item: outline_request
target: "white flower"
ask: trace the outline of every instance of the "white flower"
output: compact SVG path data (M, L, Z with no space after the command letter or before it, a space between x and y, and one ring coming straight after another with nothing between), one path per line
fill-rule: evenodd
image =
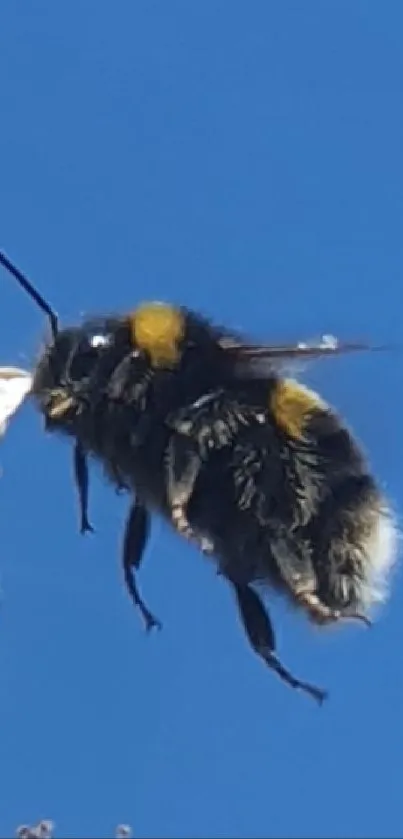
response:
M9 421L23 402L31 387L32 381L32 375L28 372L20 368L0 366L0 436L5 435Z

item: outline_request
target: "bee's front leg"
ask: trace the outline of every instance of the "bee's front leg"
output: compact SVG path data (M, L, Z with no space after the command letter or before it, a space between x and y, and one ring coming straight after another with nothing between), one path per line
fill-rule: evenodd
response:
M79 441L77 441L74 448L74 469L75 483L78 491L80 522L80 532L83 534L87 532L94 532L94 529L90 523L88 517L88 487L89 483L87 457L84 450Z

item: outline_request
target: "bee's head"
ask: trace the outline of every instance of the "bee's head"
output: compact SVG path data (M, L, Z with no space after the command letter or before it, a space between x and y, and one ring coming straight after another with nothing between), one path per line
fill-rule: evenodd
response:
M47 428L51 429L62 428L74 432L75 423L78 418L82 418L97 405L106 394L110 377L122 361L132 350L130 331L125 320L117 317L99 317L84 321L81 325L60 330L45 348L36 366L31 392L40 410L44 414Z

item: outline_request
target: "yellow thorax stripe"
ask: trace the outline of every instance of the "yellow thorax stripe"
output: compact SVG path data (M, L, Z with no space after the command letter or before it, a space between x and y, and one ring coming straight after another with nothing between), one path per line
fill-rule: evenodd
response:
M140 305L130 316L133 343L140 349L148 353L153 366L160 367L176 365L180 358L180 341L184 337L185 327L185 319L183 313L178 309L170 305L158 302L148 302Z

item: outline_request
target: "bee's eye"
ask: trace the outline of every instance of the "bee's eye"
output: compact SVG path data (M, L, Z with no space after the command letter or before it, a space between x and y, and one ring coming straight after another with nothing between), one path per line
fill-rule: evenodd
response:
M133 349L131 353L131 357L135 359L140 359L145 360L147 359L147 355L145 351L137 347Z
M102 334L96 334L81 340L74 348L70 357L68 371L69 375L74 380L80 380L86 377L92 373L95 365L99 362L102 350L110 345L110 336Z
M78 381L87 376L92 372L94 365L98 359L98 355L95 349L90 344L76 349L71 355L68 367L68 375L74 380Z
M106 346L110 344L110 336L107 335L97 334L90 339L90 344L92 348L100 348L98 347Z

